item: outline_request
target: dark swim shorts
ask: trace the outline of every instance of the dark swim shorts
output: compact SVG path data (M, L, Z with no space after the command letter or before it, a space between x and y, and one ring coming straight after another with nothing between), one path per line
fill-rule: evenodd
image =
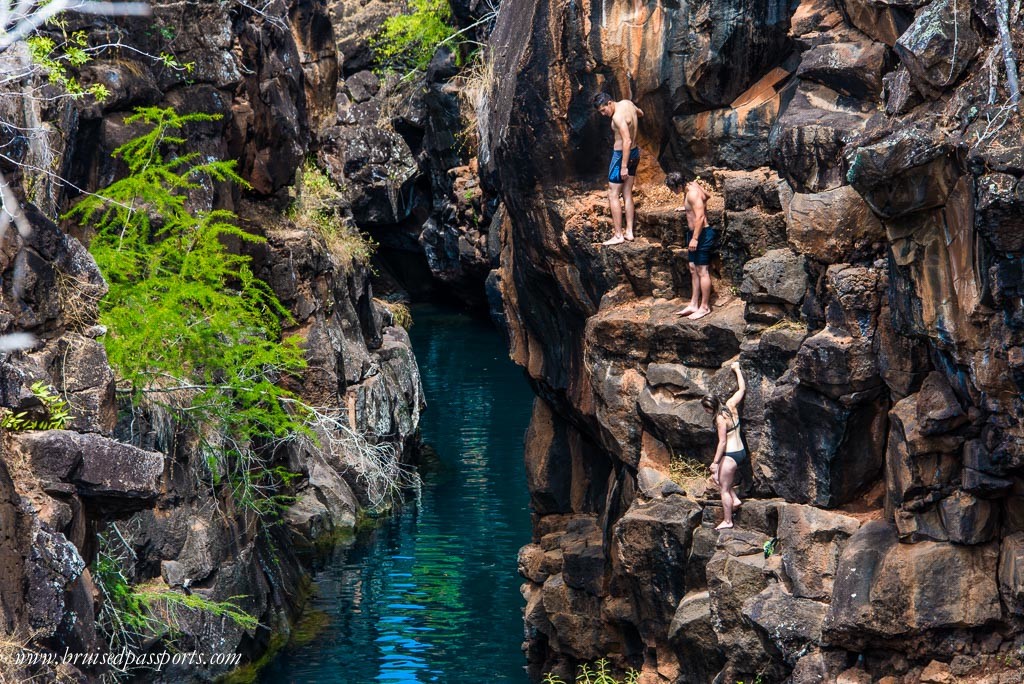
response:
M716 238L716 232L713 227L707 226L701 232L698 241L698 250L688 251L689 262L694 265L703 266L708 265L714 254ZM688 230L686 236L688 246L692 238L692 231Z
M623 154L621 150L613 150L608 177L609 183L622 183L624 182L621 176L621 166ZM640 152L639 148L633 148L630 153L627 167L630 176L634 176L638 167L640 156Z

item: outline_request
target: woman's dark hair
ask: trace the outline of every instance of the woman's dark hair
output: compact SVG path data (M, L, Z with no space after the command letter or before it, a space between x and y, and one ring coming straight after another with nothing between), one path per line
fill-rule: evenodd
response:
M601 91L593 96L592 100L593 108L598 109L609 103L613 102L613 98L606 92Z
M721 413L727 414L729 417L733 417L733 415L727 404L720 399L721 398L714 394L708 394L701 399L701 406L712 413L715 416Z
M667 174L665 180L665 184L669 189L675 190L683 188L685 184L684 176L679 172L672 172Z

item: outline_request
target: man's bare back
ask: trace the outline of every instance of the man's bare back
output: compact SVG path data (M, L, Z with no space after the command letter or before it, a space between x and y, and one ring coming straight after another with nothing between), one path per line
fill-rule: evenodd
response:
M623 150L623 145L622 136L619 128L624 125L627 128L632 145L635 146L637 137L638 119L643 113L631 100L622 100L615 103L614 113L611 118L611 127L614 133L615 139L613 149L618 150Z

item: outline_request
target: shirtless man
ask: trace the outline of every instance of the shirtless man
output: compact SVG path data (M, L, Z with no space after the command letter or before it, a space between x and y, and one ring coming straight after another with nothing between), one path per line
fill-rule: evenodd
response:
M713 255L715 244L715 229L708 225L706 214L706 203L710 196L696 180L684 183L682 174L674 172L667 175L665 183L676 194L684 193L684 204L676 211L685 211L688 227L687 233L689 266L691 278L692 294L690 302L685 308L675 313L693 320L697 320L709 314L711 310L712 284L708 265Z
M603 115L611 118L611 125L615 138L608 177L609 185L609 200L613 223L613 237L602 244L608 246L634 240L634 203L632 193L635 180L635 175L640 159L640 150L635 145L637 134L637 121L644 113L629 100L614 101L607 93L601 92L593 97L594 107ZM621 193L625 205L626 225L624 235L622 224L622 206L619 198ZM624 154L624 150L628 150L628 155Z

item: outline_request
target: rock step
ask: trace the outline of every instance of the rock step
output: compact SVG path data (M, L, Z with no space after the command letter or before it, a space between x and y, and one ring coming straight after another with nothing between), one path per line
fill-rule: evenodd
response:
M695 322L674 313L687 304L684 299L632 301L612 305L607 296L599 312L588 321L586 335L589 354L605 358L625 358L634 363L676 363L709 368L719 368L726 362L739 354L745 326L743 302L734 297L722 296L711 314Z
M688 300L691 294L691 281L688 252L685 246L661 242L640 236L630 242L605 247L599 243L593 246L610 289L626 286L608 294L613 305L622 304L629 300L649 298L662 299L682 298ZM715 301L724 303L724 298L733 298L733 293L741 288L743 280L741 276L728 268L717 269L713 264L712 277L714 281Z

